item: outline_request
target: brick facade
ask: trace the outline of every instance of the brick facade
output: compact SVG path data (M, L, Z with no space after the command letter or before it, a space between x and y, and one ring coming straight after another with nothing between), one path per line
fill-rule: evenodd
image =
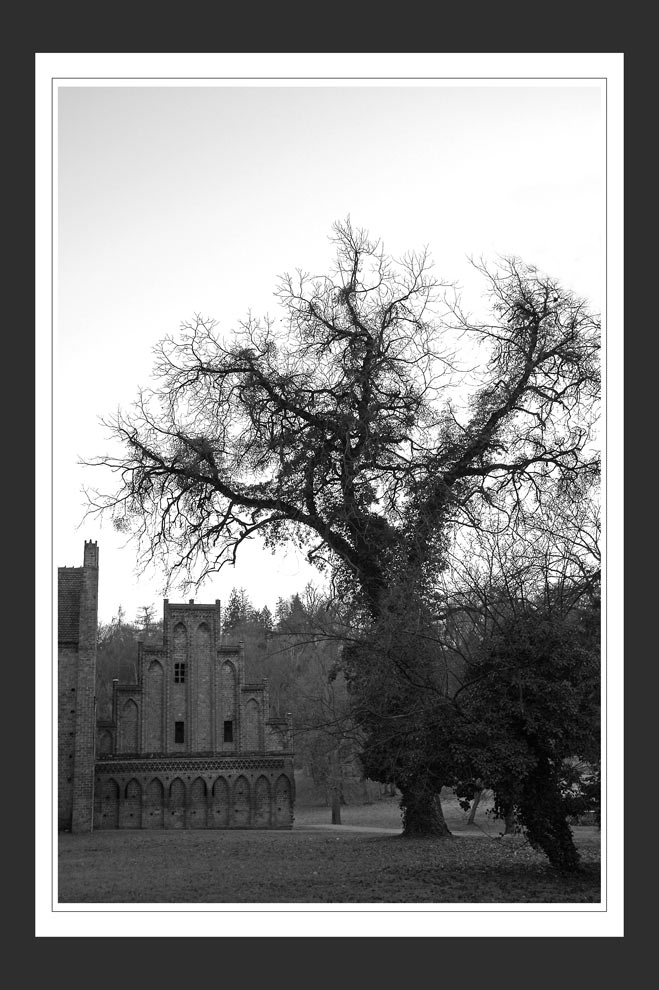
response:
M98 613L98 544L85 542L82 568L63 567L58 569L58 827L76 832L91 831L93 823L94 764L96 731L95 690Z
M244 646L228 646L221 641L221 604L174 604L165 599L162 646L138 645L136 683L113 683L112 719L96 722L94 688L96 648L98 566L97 544L85 544L84 568L59 568L59 827L80 831L103 828L290 828L293 822L294 784L290 721L270 718L267 684L245 684ZM68 639L77 627L77 640Z

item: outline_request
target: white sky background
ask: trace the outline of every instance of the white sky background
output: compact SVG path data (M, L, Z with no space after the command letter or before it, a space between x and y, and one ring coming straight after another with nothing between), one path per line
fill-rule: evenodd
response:
M106 523L83 519L82 484L103 488L113 483L106 473L76 463L111 449L97 418L128 406L150 378L153 345L198 313L216 318L225 333L248 313L280 315L273 296L277 276L298 267L321 275L334 260L329 238L332 223L350 215L354 225L366 227L394 255L429 245L439 278L463 284L465 301L478 308L484 283L471 270L466 256L514 254L548 272L601 309L604 270L605 162L602 82L453 83L440 85L229 86L208 84L192 87L99 85L90 80L58 86L56 97L58 134L57 257L54 387L54 565L81 566L84 539L98 540L100 557L99 615L108 622L122 604L130 621L144 604L162 611L162 574L135 575L136 548ZM300 556L280 550L274 557L255 541L242 549L237 568L226 568L195 594L198 601L226 600L233 585L246 587L256 607L269 606L321 578ZM183 595L172 588L169 598L180 601Z
M37 53L37 369L37 616L52 596L58 565L81 566L85 539L98 539L100 554L100 619L108 622L122 604L130 620L144 604L162 612L161 575L134 578L135 552L106 524L82 523L82 484L104 486L100 471L78 467L77 459L105 452L109 443L97 419L131 403L139 386L149 384L153 345L197 312L215 318L226 332L248 313L278 315L272 294L279 274L299 268L325 274L334 256L328 240L332 223L350 215L354 225L367 228L392 255L429 245L439 277L463 284L469 309L479 308L481 285L466 258L512 253L547 272L606 312L607 461L622 462L622 53L326 54ZM325 913L319 926L314 905L264 914L268 935L622 935L622 803L607 808L606 910L588 905L498 905L474 914L474 905L413 906L371 906L370 912ZM51 880L57 860L57 834L37 819L37 935L218 935L218 917L193 905L168 905L154 913L127 905L52 905ZM273 557L253 543L235 570L227 569L195 594L198 601L226 600L232 586L244 586L258 608L299 591L318 574L292 554ZM608 620L606 773L622 780L622 615L612 603ZM37 621L37 753L52 748L56 726L52 706L52 631ZM605 602L622 603L622 486L619 472L609 473ZM220 918L222 935L252 934L257 916L241 924L242 906L229 905ZM259 83L217 84L212 77L265 76L297 78ZM55 193L51 198L51 126L55 136ZM605 147L604 77L608 78L608 143ZM54 221L54 269L51 281L51 207ZM52 461L52 494L42 482ZM48 574L41 551L53 545ZM309 76L339 77L309 85Z

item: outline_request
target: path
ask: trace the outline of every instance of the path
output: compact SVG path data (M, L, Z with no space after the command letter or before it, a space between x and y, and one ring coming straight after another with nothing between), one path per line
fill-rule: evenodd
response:
M322 824L302 824L293 826L293 831L297 832L308 831L321 831L339 833L344 832L398 835L402 834L401 829L372 826ZM507 839L495 827L490 833L477 825L451 826L451 834L456 837ZM573 833L575 841L600 841L600 831L594 826L573 826Z

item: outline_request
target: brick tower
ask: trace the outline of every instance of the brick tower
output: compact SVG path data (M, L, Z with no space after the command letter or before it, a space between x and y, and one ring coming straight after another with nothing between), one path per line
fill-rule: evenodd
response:
M58 567L58 829L79 832L91 831L93 827L95 736L96 732L95 689L98 612L98 544L87 540L84 545L83 567Z
M113 682L112 718L98 722L94 811L94 829L160 829L193 828L288 829L293 825L295 787L290 719L271 716L267 682L251 683L246 678L244 644L226 644L221 634L221 601L177 603L164 600L162 643L137 644L136 676L134 682Z

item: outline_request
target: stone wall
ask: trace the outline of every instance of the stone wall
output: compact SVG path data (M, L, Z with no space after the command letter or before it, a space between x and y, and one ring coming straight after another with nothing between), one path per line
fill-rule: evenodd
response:
M99 758L96 767L94 827L98 829L125 828L268 828L292 828L295 790L292 757L287 754L280 757L240 758L173 758L123 759L119 757Z

